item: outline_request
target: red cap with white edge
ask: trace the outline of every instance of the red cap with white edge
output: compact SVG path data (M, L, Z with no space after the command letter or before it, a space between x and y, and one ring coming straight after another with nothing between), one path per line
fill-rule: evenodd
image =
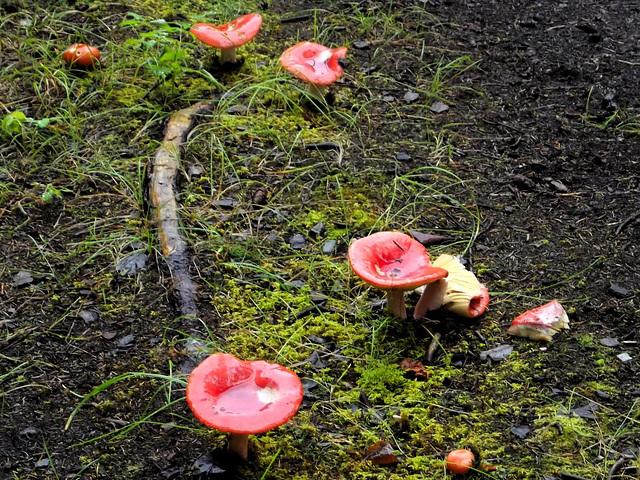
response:
M247 457L247 435L268 431L285 423L295 415L303 398L303 389L301 381L295 373L280 365L261 361L243 361L230 354L217 353L210 356L200 363L190 374L186 390L186 400L197 419L205 425L218 430L231 433L230 450L245 458Z
M308 41L304 41L297 44L284 51L279 60L283 68L300 79L315 85L329 85L334 83L343 73L343 69L339 62L339 58L345 58L348 48L342 47L332 49L322 45Z

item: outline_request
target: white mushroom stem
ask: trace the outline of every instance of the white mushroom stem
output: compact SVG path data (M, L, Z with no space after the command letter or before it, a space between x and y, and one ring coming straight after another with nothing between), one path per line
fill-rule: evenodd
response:
M229 439L228 450L229 452L237 455L246 460L248 457L248 439L249 435L245 434L231 433Z
M233 48L225 49L221 49L220 64L235 63L237 62L236 51L236 47L231 47Z
M326 89L327 85L320 85L311 83L307 83L307 88L310 95L319 99L323 99L324 97L324 93Z
M419 319L424 317L427 311L431 311L436 310L443 305L448 283L446 279L441 279L426 285L422 294L414 309L414 319Z
M396 317L399 317L405 320L407 316L406 311L405 300L403 291L391 289L387 291L387 304L389 313Z

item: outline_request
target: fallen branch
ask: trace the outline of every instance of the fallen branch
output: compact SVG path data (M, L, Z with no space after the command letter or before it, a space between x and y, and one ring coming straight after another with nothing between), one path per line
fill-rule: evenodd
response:
M197 315L197 305L196 298L197 288L189 273L190 262L187 244L180 230L180 223L175 191L179 165L180 148L195 124L195 117L210 110L212 104L208 102L200 102L192 106L179 111L172 115L166 127L164 137L160 147L156 152L150 173L150 198L155 211L161 248L171 272L173 283L173 291L178 303L178 309L182 315Z

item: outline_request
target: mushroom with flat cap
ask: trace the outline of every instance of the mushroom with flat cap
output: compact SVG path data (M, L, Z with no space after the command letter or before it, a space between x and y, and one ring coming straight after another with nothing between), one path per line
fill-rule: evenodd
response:
M221 49L220 64L232 64L236 63L236 48L243 45L253 39L260 29L262 22L262 18L260 14L256 13L252 13L240 17L226 24L217 26L209 23L197 23L192 26L190 31L197 39L210 46Z
M369 284L386 291L389 312L395 316L406 318L406 308L403 293L446 277L448 273L445 269L433 266L430 261L429 253L423 245L408 235L398 232L379 232L352 242L347 253L351 267L356 275Z
M447 254L442 254L433 262L433 266L442 268L450 273L447 277L425 286L421 296L414 310L414 315L416 319L424 317L427 311L442 307L462 317L474 318L484 313L489 303L489 295L485 286L479 282L475 275L464 267L458 258Z
M333 84L343 73L343 69L338 60L345 58L348 49L346 47L330 48L313 42L303 41L291 47L284 51L279 60L282 67L293 75L307 83L309 91L312 95L318 98L323 98L324 91L327 86Z
M230 433L230 437L228 450L245 459L248 457L248 435L265 432L285 423L295 415L303 398L303 389L301 381L297 375L283 366L262 361L243 361L230 354L217 353L208 357L197 366L190 374L186 390L186 399L196 418L206 426Z

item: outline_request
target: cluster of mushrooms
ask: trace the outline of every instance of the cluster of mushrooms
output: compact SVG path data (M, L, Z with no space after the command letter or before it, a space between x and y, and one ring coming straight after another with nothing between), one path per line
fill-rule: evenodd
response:
M248 458L248 436L270 430L287 422L295 415L303 399L303 386L298 376L283 366L262 361L243 361L229 354L216 353L203 360L189 375L185 398L196 418L208 427L230 433L228 451L244 459ZM388 311L392 316L407 318L404 292L419 291L420 297L413 310L413 317L420 320L430 311L443 308L461 317L474 318L483 314L489 305L489 295L485 286L454 255L442 254L432 262L427 249L418 241L406 234L388 231L375 233L352 242L348 250L348 259L355 274L367 283L386 292ZM346 56L347 47L333 49L308 41L303 41L285 50L279 60L283 68L307 83L311 95L321 98L325 88L335 82L344 72L339 61ZM190 30L197 39L210 46L220 49L220 64L237 62L236 48L253 39L262 25L262 15L255 13L242 16L226 24L218 26L207 23L195 23ZM526 312L515 319L507 333L547 341L561 328L568 328L568 317L558 302L554 300L548 304ZM71 45L63 54L63 59L72 66L86 68L94 66L100 61L100 52L94 47L82 43ZM445 462L451 473L464 474L478 462L477 457L470 450L460 449L450 453Z
M296 374L282 366L261 361L244 361L228 354L217 353L204 360L190 373L186 393L187 401L195 416L206 426L230 433L229 451L245 459L248 455L248 435L264 432L285 423L294 416L303 399L303 389L300 379ZM379 232L351 242L348 253L349 262L354 272L367 283L386 291L389 313L406 319L404 291L425 287L414 311L414 318L421 318L429 311L443 307L461 316L472 318L483 314L489 303L488 289L452 255L441 255L432 263L425 247L410 236L399 232Z
M334 83L344 73L339 60L345 58L347 51L347 47L331 48L313 42L303 41L285 50L279 60L283 68L306 83L309 93L317 98L323 98L326 87ZM257 35L262 25L262 17L258 12L239 17L225 25L215 25L208 23L196 23L190 28L191 33L199 40L205 44L220 50L220 65L237 64L236 48L241 46L250 41ZM100 53L97 48L80 43L71 45L62 55L64 61L75 67L87 68L97 65L100 60Z

